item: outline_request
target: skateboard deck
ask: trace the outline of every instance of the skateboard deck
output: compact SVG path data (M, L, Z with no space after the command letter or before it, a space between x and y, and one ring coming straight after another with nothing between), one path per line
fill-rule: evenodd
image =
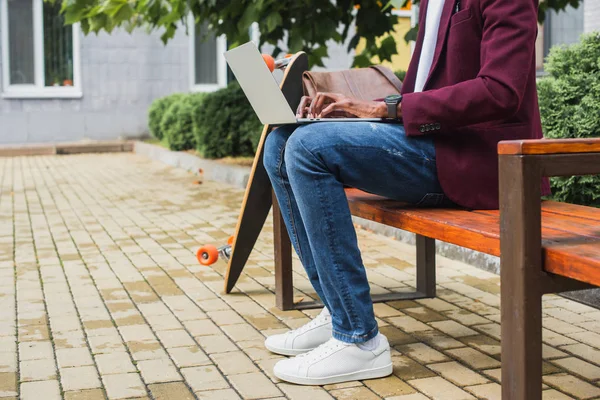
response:
M272 205L272 187L268 176L263 164L264 150L264 144L267 136L272 129L271 125L265 125L263 129L254 160L242 205L231 249L231 253L225 279L225 292L230 293L237 281L246 263L262 229ZM296 110L303 95L302 74L308 70L308 58L305 52L299 52L292 56L284 71L284 75L280 87L292 110Z

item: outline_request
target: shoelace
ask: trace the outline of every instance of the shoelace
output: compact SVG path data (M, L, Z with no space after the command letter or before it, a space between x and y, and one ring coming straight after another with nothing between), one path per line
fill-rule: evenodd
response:
M346 346L341 342L333 338L323 344L312 350L306 353L296 356L296 358L301 358L304 362L309 363L313 363L322 359L328 356L334 352Z

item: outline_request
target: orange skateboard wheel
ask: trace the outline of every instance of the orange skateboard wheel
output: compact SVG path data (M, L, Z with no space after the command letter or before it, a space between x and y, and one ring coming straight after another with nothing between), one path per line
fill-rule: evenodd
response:
M227 244L231 246L233 245L234 240L234 236L230 236L228 239Z
M290 53L289 53L285 55L284 58L290 58L294 55Z
M275 62L274 58L270 55L266 54L262 54L262 56L270 71L273 72L275 68Z
M200 264L207 266L214 264L218 260L219 254L218 250L215 246L211 245L206 245L202 247L197 251L197 258Z

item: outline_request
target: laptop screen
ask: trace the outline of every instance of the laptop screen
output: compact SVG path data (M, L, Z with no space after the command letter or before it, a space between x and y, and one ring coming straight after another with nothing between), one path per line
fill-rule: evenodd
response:
M258 117L263 124L288 124L296 122L295 113L291 109L275 79L263 59L258 49L254 43L249 42L224 53L226 60Z

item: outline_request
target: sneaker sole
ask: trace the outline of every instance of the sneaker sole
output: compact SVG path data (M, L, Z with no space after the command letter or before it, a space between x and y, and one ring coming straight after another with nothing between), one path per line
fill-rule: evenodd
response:
M391 375L393 371L393 364L391 363L385 366L372 369L364 370L359 371L347 374L337 375L321 378L310 378L294 376L280 373L273 371L277 378L289 382L301 385L307 385L318 386L339 383L350 381L363 380L381 378Z
M265 343L265 347L270 351L276 354L288 356L295 356L306 353L314 349L291 349L277 348L269 345Z

